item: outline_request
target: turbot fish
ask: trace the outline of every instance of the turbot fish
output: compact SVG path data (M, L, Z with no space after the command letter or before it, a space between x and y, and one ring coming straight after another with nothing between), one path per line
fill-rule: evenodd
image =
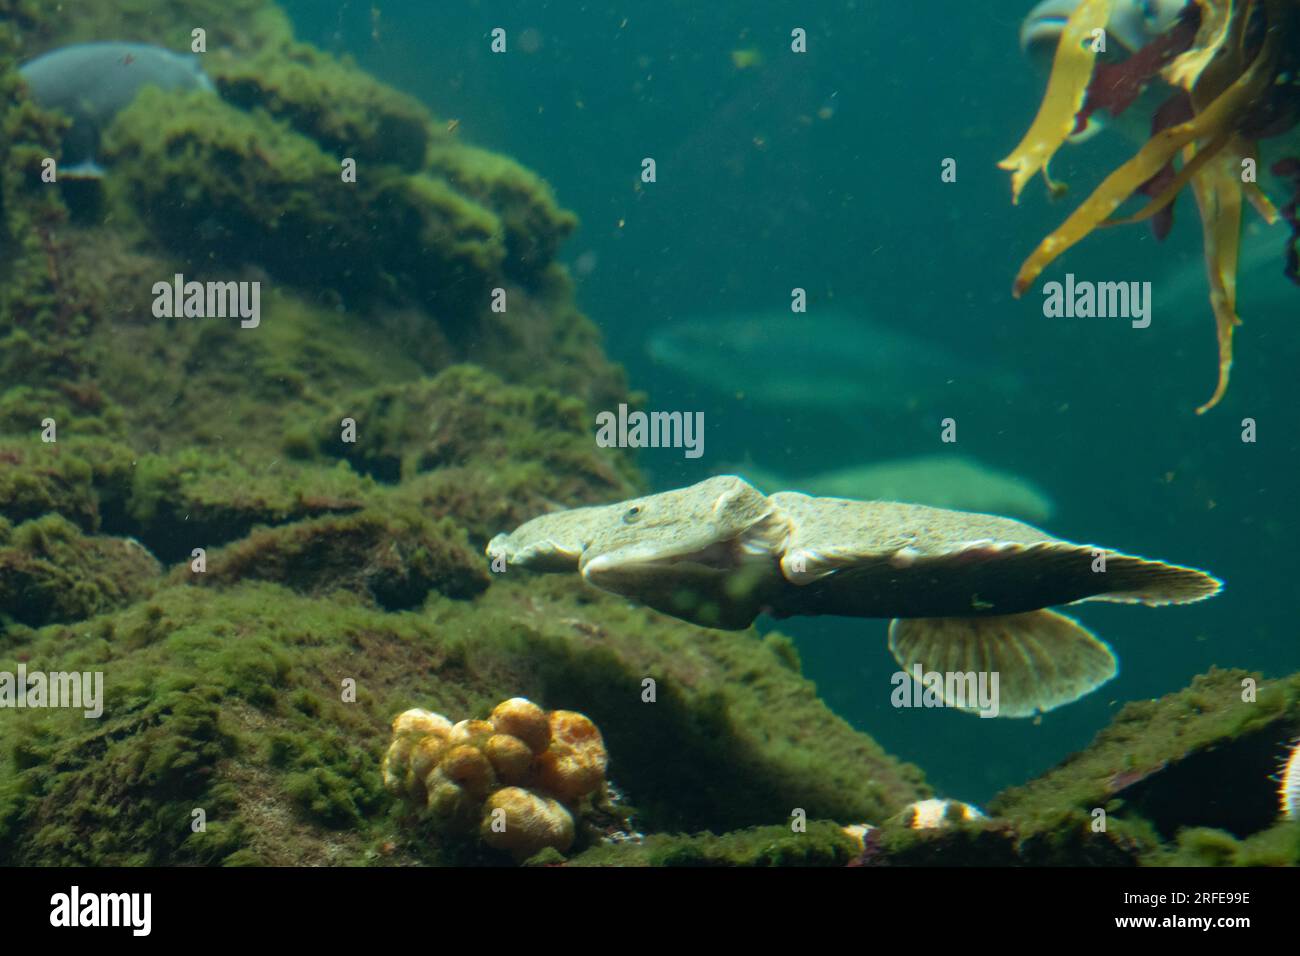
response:
M1048 608L1090 600L1157 605L1192 603L1217 594L1222 583L1205 572L1057 539L1034 527L1007 518L889 502L869 502L782 492L766 496L737 476L719 476L693 486L611 505L557 512L534 519L488 543L488 556L539 570L577 570L591 584L695 624L725 629L743 629L764 611L776 617L828 615L889 619L889 650L906 671L997 672L1000 676L1000 714L1027 717L1079 699L1113 677L1118 667L1111 649L1070 617Z
M73 122L63 138L63 176L99 179L105 172L96 161L100 135L118 113L129 105L142 88L213 90L212 84L202 69L197 56L177 53L154 45L120 42L94 42L59 48L27 62L18 69L33 99L42 107L64 111Z

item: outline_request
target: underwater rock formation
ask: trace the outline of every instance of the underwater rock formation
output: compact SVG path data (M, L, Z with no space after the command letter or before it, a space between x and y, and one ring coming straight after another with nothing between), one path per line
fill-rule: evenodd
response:
M525 698L512 698L497 705L486 720L465 720L453 725L448 719L428 711L408 710L393 720L393 739L381 765L385 787L392 793L426 809L437 826L453 833L476 828L483 842L522 861L547 848L566 853L575 839L575 820L603 790L608 757L598 728L583 714L559 710L548 713Z
M1086 748L1025 785L1007 789L988 805L989 818L938 830L914 831L893 822L868 832L861 862L872 865L1192 865L1300 865L1300 827L1284 817L1278 803L1276 777L1279 753L1300 729L1300 673L1272 681L1244 671L1214 670L1193 680L1191 686L1157 700L1128 703Z

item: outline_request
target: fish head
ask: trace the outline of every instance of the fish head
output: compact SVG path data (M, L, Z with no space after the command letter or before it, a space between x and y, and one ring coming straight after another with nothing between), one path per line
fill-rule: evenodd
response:
M691 486L624 502L621 513L595 536L582 557L580 568L585 578L597 584L613 577L637 574L638 570L658 565L692 563L718 568L728 562L727 548L771 515L773 508L763 494L738 476L717 476Z
M1107 56L1136 52L1172 27L1187 6L1189 0L1116 0L1106 26L1108 36L1119 43L1121 50L1108 49ZM1059 39L1069 17L1079 5L1080 0L1043 0L1028 15L1022 23L1020 31L1020 45L1022 52L1045 73L1050 69Z
M749 626L766 601L766 588L780 584L776 554L788 533L788 524L762 493L737 476L717 476L686 488L624 502L619 517L591 540L578 565L584 579L595 586L703 626L737 629Z
M507 564L539 571L574 571L578 569L580 559L593 537L623 512L623 504L583 507L559 511L539 516L524 523L512 532L497 535L487 544L486 553L491 560L504 559Z

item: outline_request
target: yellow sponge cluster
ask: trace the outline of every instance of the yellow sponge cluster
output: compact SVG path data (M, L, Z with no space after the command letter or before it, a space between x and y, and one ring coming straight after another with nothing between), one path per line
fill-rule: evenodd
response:
M408 710L393 719L393 738L383 761L382 772L386 789L408 801L426 806L433 818L450 829L468 830L476 825L483 842L523 860L548 847L564 852L572 845L575 835L574 813L581 810L589 798L603 790L608 757L601 734L593 722L581 713L559 710L548 712L525 698L512 698L496 706L487 720L464 720L455 724L442 715L419 709Z

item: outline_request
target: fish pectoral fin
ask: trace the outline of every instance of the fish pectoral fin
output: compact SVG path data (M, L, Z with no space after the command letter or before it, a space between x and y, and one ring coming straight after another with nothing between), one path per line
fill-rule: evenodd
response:
M809 585L841 569L858 563L863 557L859 553L840 550L820 550L789 546L782 555L780 564L782 575L790 582L796 585Z
M889 650L908 674L918 665L924 673L990 675L985 686L996 687L996 708L998 716L1029 717L1077 700L1116 676L1118 663L1110 648L1074 620L1057 612L1046 609L1011 615L963 618L896 619L890 623ZM972 712L982 709L976 702L944 699L945 704ZM995 672L999 676L995 686L990 678Z

